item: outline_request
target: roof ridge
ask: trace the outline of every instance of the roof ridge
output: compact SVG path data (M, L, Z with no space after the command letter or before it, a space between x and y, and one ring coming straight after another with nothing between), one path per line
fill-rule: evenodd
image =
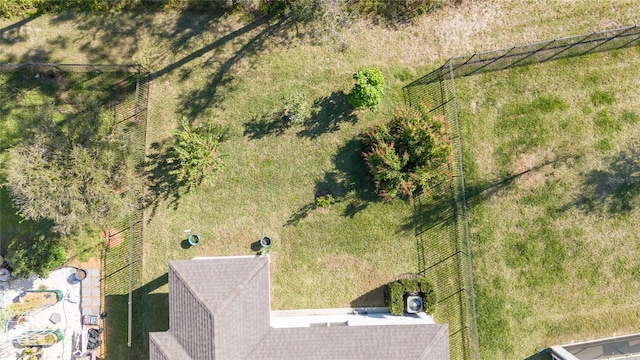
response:
M423 350L418 358L419 359L428 359L430 355L436 344L440 342L440 341L443 336L448 336L448 324L440 324L438 331L434 335L427 344L427 345Z
M154 333L154 332L149 333L149 338L150 342L152 342L161 350L163 354L175 354L174 351L178 351L181 358L187 357L188 359L189 356L185 349L169 331L160 333L158 332ZM161 334L166 334L167 337L165 337ZM169 344L170 341L173 344ZM176 347L172 347L172 345Z
M209 309L206 299L202 294L198 291L197 286L193 286L192 282L185 278L179 269L175 267L172 263L178 263L175 261L171 261L169 264L170 269L173 270L173 273L180 281L183 284L187 287L189 293L193 295L196 300L205 308ZM178 260L181 261L189 261L187 260Z
M218 315L219 311L226 308L236 297L247 284L254 278L258 275L263 268L269 264L268 257L264 257L268 260L266 261L258 261L246 274L245 278L241 281L229 292L227 296L220 304L216 309L212 309L214 313L214 316Z

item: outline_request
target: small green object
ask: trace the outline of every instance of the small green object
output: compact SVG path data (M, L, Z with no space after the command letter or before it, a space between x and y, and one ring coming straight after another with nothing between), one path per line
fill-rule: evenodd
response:
M188 241L191 246L199 245L200 239L199 235L195 234L192 234L188 237Z
M332 194L329 194L325 195L316 197L316 201L317 205L323 208L327 208L333 204L335 203L335 199Z
M260 240L260 245L264 248L269 248L272 244L271 238L267 236L263 236Z

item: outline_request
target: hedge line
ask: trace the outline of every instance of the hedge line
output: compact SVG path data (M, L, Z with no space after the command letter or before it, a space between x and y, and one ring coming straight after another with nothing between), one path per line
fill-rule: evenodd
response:
M8 18L19 17L24 18L40 14L70 10L90 12L109 12L127 10L147 10L160 11L170 9L184 11L206 11L212 13L223 13L229 11L239 11L263 14L284 14L301 18L311 14L314 17L323 15L328 8L337 8L341 11L354 14L371 14L389 18L403 17L408 18L429 12L450 2L458 3L462 0L304 0L1 0L0 5L0 16Z

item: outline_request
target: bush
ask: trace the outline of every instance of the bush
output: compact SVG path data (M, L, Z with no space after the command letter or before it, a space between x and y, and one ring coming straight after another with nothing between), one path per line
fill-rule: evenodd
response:
M406 18L413 18L432 11L445 5L446 0L393 0L389 1L369 0L360 0L361 5L360 6L365 13L372 13L389 19Z
M411 196L417 193L428 193L430 189L447 178L448 171L445 166L449 160L451 154L451 150L444 121L441 117L433 117L425 110L418 110L407 108L401 108L398 114L387 124L380 125L364 134L365 151L363 155L380 195L388 201L400 195Z
M384 79L380 70L376 68L368 68L363 71L356 72L353 76L355 84L349 95L349 101L356 109L363 109L368 106L373 112L377 111L378 104L379 104L384 93Z
M310 115L310 110L308 105L306 96L303 92L299 91L293 91L284 97L283 101L285 106L284 112L284 116L292 123L299 124L303 123Z
M395 315L403 315L405 311L405 296L409 294L419 295L423 301L424 313L431 314L435 311L436 297L435 291L429 280L424 277L414 279L401 279L393 282L388 285L389 291L389 312Z
M13 274L19 277L27 277L33 275L37 275L43 278L47 278L50 272L62 266L68 258L65 249L57 245L54 240L41 238L30 244L24 241L14 240L9 244L7 258L14 271Z
M225 166L219 151L219 144L226 138L227 132L220 127L210 124L208 126L192 129L188 119L182 118L182 130L175 132L178 142L173 148L173 157L168 161L171 163L175 162L178 164L177 168L170 173L176 176L177 180L182 183L187 183L189 190L193 184L198 185L202 183L211 173L222 170Z
M316 199L316 203L319 207L323 208L327 208L333 204L335 203L335 199L332 194L325 194L327 195L318 196Z

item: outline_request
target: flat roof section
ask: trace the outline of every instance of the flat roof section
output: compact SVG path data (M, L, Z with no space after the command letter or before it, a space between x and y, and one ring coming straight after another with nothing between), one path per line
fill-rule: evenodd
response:
M555 346L551 348L553 357L559 360L598 360L602 359L613 360L621 359L630 360L640 360L640 334L633 334L621 336L559 346Z

